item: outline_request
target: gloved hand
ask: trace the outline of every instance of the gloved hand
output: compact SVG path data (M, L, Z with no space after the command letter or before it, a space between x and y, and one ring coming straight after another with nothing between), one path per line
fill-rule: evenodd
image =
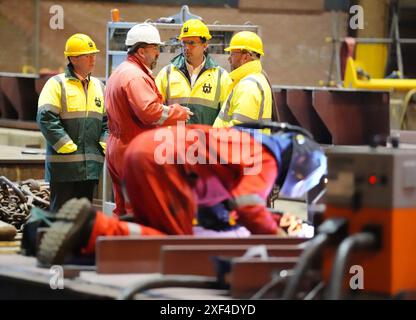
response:
M293 235L297 233L302 227L302 220L298 218L294 215L290 213L284 213L281 217L280 221L279 222L279 226L285 230L289 235Z
M105 142L99 142L99 143L102 148L104 155L106 151L106 149L107 143Z
M56 151L59 153L64 154L72 153L76 151L77 151L77 145L71 140L66 143L60 148Z

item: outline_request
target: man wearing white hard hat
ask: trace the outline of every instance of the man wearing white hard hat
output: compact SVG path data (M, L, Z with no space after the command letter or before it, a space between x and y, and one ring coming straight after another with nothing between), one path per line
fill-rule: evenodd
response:
M124 153L130 141L136 136L144 131L158 126L169 125L174 125L179 121L187 121L192 114L190 110L178 104L164 105L162 101L162 97L156 86L152 71L155 67L160 53L159 48L162 44L158 30L152 24L142 23L136 25L129 30L125 42L128 54L126 60L113 71L107 82L105 98L108 118L109 134L106 156L108 170L112 179L116 207L113 214L120 215L127 214L126 205L122 190L123 165L122 167Z

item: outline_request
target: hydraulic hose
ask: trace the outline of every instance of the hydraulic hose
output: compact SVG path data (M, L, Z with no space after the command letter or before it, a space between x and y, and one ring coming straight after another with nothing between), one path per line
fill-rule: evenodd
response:
M301 255L297 264L294 270L294 274L290 279L283 293L282 299L295 299L297 291L302 279L304 276L314 258L320 253L327 243L343 236L346 231L347 221L342 218L333 218L335 219L330 219L321 224L318 229L318 235L309 242L308 245Z
M350 236L342 241L337 251L327 290L327 299L332 300L338 300L342 298L343 284L344 277L347 264L349 260L351 253L356 249L371 249L375 247L378 243L378 237L374 233L370 232L362 232L357 234Z
M270 282L265 285L253 295L250 299L251 300L257 300L263 298L265 294L269 292L271 289L285 282L289 278L294 275L292 271L282 270L279 274L275 275Z
M306 249L302 253L298 262L294 270L293 275L290 279L284 291L282 299L295 299L297 290L304 275L308 269L311 262L326 244L330 237L326 234L320 234L313 238L310 242Z

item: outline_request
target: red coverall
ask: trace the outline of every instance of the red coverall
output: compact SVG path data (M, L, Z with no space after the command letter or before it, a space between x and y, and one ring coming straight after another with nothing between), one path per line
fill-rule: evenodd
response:
M168 125L175 124L180 120L186 121L187 116L186 112L180 105L176 104L169 106L162 105L162 97L157 88L153 77L148 68L141 63L137 57L130 55L127 59L116 68L109 78L106 85L105 96L105 102L108 118L109 136L107 142L107 149L106 154L107 166L112 179L116 206L114 213L118 215L126 213L124 199L121 187L121 183L123 175L123 156L128 144L138 134L144 131L159 125Z
M274 184L277 176L277 163L275 157L262 145L254 140L248 133L232 128L215 129L205 125L189 125L157 129L142 133L133 140L126 151L124 162L126 188L137 224L122 222L115 218L110 218L99 212L97 213L91 236L85 252L93 252L96 238L100 235L127 235L131 234L152 235L191 235L198 204L214 204L226 198L233 198L236 204L237 222L255 234L277 234L279 220L266 210L266 199ZM231 145L237 139L241 140L241 150L250 150L241 156L239 163L232 163L232 157L236 149ZM257 175L245 174L244 170L253 165L252 159L260 159ZM160 148L168 139L160 140L162 129L164 133L170 133L174 140L174 144L166 143L167 148ZM157 164L156 159L161 155L174 160L174 164ZM199 129L199 139L188 140L188 131L197 132L193 129ZM186 157L190 154L196 154L194 150L198 150L198 164ZM236 134L233 139L223 138L227 132ZM209 144L210 140L218 143Z

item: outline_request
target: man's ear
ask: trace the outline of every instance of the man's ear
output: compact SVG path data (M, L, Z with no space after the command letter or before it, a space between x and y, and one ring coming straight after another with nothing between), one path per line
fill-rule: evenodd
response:
M144 48L137 48L135 54L136 54L141 57L143 58L144 56Z

